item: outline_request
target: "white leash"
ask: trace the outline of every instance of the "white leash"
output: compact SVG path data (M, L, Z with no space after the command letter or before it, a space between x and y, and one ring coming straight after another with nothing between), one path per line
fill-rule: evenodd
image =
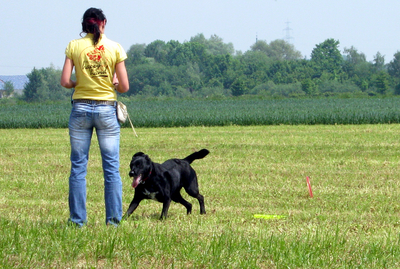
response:
M128 113L127 117L128 115L128 119L132 128L133 131L136 137L138 137L138 136L135 130L130 118L129 113Z

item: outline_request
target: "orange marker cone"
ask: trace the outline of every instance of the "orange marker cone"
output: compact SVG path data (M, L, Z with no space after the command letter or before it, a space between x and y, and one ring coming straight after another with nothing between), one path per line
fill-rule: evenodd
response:
M308 175L307 177L307 183L309 191L310 197L313 198L313 195L310 182Z

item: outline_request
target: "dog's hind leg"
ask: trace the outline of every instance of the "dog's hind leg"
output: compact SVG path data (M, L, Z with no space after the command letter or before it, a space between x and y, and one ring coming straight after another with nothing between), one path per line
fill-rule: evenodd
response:
M182 204L187 210L187 214L191 214L192 208L192 204L187 201L182 197L180 193L177 194L171 199L175 202Z
M199 192L197 196L198 197L194 197L199 201L200 209L200 214L206 214L204 202L204 198Z
M192 183L192 186L188 188L185 188L186 192L191 196L197 199L199 203L200 207L200 214L206 214L206 212L204 202L204 197L200 194L197 186L194 186Z

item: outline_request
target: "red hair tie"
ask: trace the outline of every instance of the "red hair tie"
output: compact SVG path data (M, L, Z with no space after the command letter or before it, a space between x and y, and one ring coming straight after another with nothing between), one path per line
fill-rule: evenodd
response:
M96 24L100 24L101 21L98 19L92 18L90 18L86 20L87 23L91 25Z

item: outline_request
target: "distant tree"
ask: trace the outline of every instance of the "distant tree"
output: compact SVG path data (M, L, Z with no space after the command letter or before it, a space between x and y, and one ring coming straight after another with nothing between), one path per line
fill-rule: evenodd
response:
M146 44L133 44L127 52L128 59L127 57L126 64L127 68L131 66L132 65L144 64L147 63L145 55Z
M173 40L171 40L166 43L166 44L169 51L170 52L181 46L181 43L179 41Z
M130 95L142 94L146 91L148 93L150 88L153 94L158 95L164 94L166 92L171 90L173 86L179 86L184 83L179 79L183 76L179 76L179 67L173 66L166 66L162 64L158 63L152 64L146 64L134 66L128 69L128 76L130 79L130 90L125 94Z
M260 51L252 51L250 50L246 52L239 58L242 65L242 69L245 75L257 83L265 83L269 80L268 73L269 69L273 62L274 61L264 53Z
M388 89L389 89L389 77L388 73L384 71L380 71L376 76L375 79L375 83L374 83L378 93L381 94L386 94Z
M252 51L258 51L263 52L269 57L274 60L297 60L302 58L302 56L300 52L296 50L294 46L286 41L281 39L276 39L278 40L271 41L268 45L266 41L261 40L252 45L251 48Z
M349 80L342 82L337 81L339 80L326 80L319 85L319 93L326 96L342 94L358 94L361 92L359 87Z
M4 97L11 97L14 93L15 90L14 87L13 83L10 81L6 81L5 80L3 89L4 91Z
M276 39L278 40L272 41L270 42L269 47L267 54L270 58L277 60L297 60L302 58L302 56L300 52L295 49L294 45L291 44L286 41L281 39Z
M352 78L356 76L357 78L355 79L359 79L360 75L362 77L365 75L369 76L370 74L360 74L360 71L362 72L365 70L361 70L359 69L363 69L363 65L364 67L366 62L367 63L365 54L363 53L359 53L357 49L353 46L349 48L344 48L343 55L343 70L347 75L348 78Z
M331 79L336 79L338 74L341 72L341 68L343 60L342 56L338 48L340 42L333 39L328 39L323 42L316 45L311 54L311 63L313 63L314 68L316 72L314 76L319 77L325 72L329 74Z
M343 71L346 75L346 79L342 79L343 83L347 79L358 86L362 91L366 91L370 82L372 76L374 72L374 68L372 62L367 62L365 54L360 52L353 46L349 48L345 48L343 56L344 60L343 65Z
M396 95L400 95L400 84L397 84L394 89L394 94Z
M165 42L161 40L156 40L154 41L148 45L146 47L144 51L145 56L148 57L154 58L157 62L161 63L165 63L167 59L168 52L167 47Z
M393 60L389 62L388 67L388 71L389 75L397 79L400 79L400 51L398 51L394 54L394 58Z
M202 81L203 75L200 71L200 69L197 63L189 63L186 68L186 74L188 79L186 85L189 89L189 91L199 90L202 87L203 83L203 79Z
M304 96L305 94L303 90L300 82L298 82L294 83L286 84L276 85L273 95L273 96L278 97L297 97Z
M207 82L209 84L210 79L214 81L210 84L215 84L215 81L219 80L219 84L222 84L227 76L228 71L232 65L233 58L230 54L227 54L223 55L217 55L215 56L209 55L207 61L204 66L203 70L204 78ZM214 86L216 85L212 85L210 86Z
M269 48L269 47L268 43L264 40L259 40L250 47L251 51L257 51L262 52L266 54L267 54L267 52Z
M196 42L204 45L208 53L212 55L223 55L228 54L233 55L235 51L232 43L224 43L222 38L216 35L211 35L209 39L204 38L206 37L202 33L190 38L190 42Z
M315 83L309 78L305 79L301 82L301 87L304 92L308 95L315 95L317 91L317 87Z
M355 65L366 62L366 57L364 53L360 52L353 46L349 47L351 48L344 48L344 52L345 60L353 65Z
M385 68L385 57L383 54L382 56L380 52L376 52L378 53L374 56L373 64L376 70L376 71L380 72L378 71L383 71Z
M273 80L275 84L289 84L296 83L302 81L307 78L311 78L314 71L312 69L309 65L309 61L305 60L295 60L290 61L287 60L283 61L274 61L268 70L268 77Z
M205 47L203 44L195 42L186 42L173 49L168 55L168 64L176 66L185 65L189 63L197 63L202 71L203 67L204 68L209 58Z
M240 96L247 93L248 89L246 86L245 82L245 78L241 77L238 77L232 84L230 88L231 91L233 96Z
M29 81L25 86L23 92L24 96L23 97L25 101L30 102L35 102L47 100L49 96L49 92L46 81L44 79L42 74L38 69L34 68L31 73L27 74Z
M73 92L69 89L63 88L59 83L61 75L61 70L55 68L54 65L50 65L50 67L40 69L39 71L41 74L45 82L46 88L43 93L44 95L49 94L43 99L55 100L53 101L60 100L64 100L69 99L72 93Z
M200 34L195 35L197 36L191 37L189 41L191 42L195 42L200 43L204 45L206 45L208 41L204 35L203 33L198 33Z

